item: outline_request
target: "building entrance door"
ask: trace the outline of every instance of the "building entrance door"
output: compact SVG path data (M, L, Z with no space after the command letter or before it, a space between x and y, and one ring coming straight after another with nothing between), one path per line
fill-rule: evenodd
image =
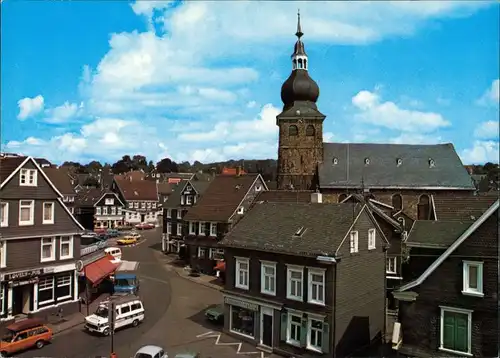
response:
M145 215L143 214L141 214L141 223L144 223L145 221Z
M265 307L261 307L261 344L269 347L273 347L273 309Z
M13 288L12 296L13 294L13 300L12 315L26 314L30 312L30 307L31 293L33 285L20 285Z

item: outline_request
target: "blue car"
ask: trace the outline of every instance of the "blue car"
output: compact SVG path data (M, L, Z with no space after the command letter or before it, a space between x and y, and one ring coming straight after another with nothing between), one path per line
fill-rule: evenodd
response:
M116 273L114 276L113 289L115 294L132 294L136 295L139 290L139 280L136 274L130 273Z
M120 236L120 232L118 230L114 229L108 229L106 233L108 236L112 238Z

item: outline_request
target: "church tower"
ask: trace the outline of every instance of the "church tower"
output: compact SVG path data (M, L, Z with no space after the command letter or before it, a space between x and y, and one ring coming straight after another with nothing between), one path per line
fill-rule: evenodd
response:
M316 102L319 96L319 88L315 81L308 76L309 62L301 37L304 35L301 29L300 16L299 12L296 35L297 39L292 56L292 72L281 88L281 97L283 104L283 110L277 117L277 124L279 128L277 187L280 190L310 190L316 188L318 163L323 160L323 123L325 116L317 110Z

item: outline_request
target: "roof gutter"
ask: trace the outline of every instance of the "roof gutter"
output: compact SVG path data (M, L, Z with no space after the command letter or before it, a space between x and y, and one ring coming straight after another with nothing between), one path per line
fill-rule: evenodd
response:
M500 200L498 200L486 210L477 221L476 221L454 242L441 256L428 267L419 278L404 285L397 289L396 291L399 292L405 291L419 285L433 273L442 263L447 258L472 234L499 208L500 204Z

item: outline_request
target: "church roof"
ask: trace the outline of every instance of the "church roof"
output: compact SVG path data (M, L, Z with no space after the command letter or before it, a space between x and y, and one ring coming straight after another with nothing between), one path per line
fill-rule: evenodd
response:
M419 188L434 189L455 189L474 190L475 188L469 174L463 165L452 144L424 145L390 144L323 143L323 163L318 164L319 182L320 188L386 188L415 189Z

